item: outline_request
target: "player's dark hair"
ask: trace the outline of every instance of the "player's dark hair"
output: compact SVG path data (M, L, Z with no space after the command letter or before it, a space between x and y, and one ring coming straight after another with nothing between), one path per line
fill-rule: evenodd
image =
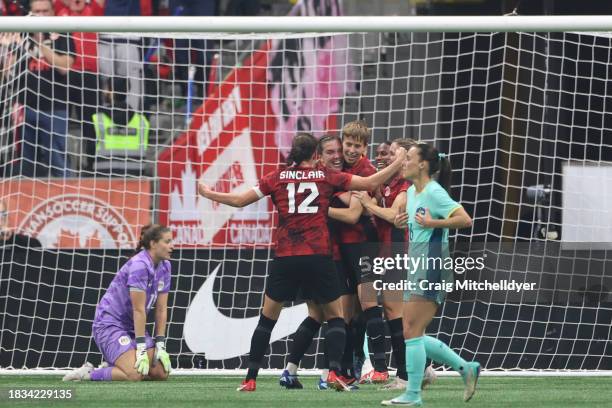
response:
M318 142L316 138L312 134L306 133L299 133L293 138L291 150L287 158L287 165L289 166L293 164L298 165L302 162L306 160L310 160L316 151Z
M342 144L341 138L337 135L333 135L329 134L321 137L318 142L317 147L317 154L321 155L323 152L323 146L327 143L331 141L337 141L341 146Z
M167 232L171 232L171 228L157 224L148 224L142 228L140 237L136 251L137 252L144 248L145 249L151 249L151 242L155 242L161 239L163 234Z
M380 143L378 144L381 145L386 145L390 146L392 142L391 140L385 140Z
M432 144L421 142L415 145L416 148L421 159L427 161L429 164L429 176L432 176L438 173L437 180L442 187L449 192L450 190L451 168L450 163L445 154L441 153Z

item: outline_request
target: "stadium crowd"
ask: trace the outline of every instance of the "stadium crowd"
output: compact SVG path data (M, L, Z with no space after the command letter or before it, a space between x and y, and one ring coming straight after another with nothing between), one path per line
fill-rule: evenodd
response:
M15 129L13 151L0 165L0 175L36 177L87 177L103 172L143 174L142 160L147 153L148 139L152 137L150 122L152 114L177 113L175 107L190 104L189 112L204 101L206 93L206 81L216 45L213 41L200 39L158 39L126 34L117 35L76 32L72 33L31 33L27 35L0 34L2 54L8 57L1 63L0 82L5 100L0 108L3 112L3 123L11 118ZM169 0L165 1L145 0L0 0L0 16L30 15L35 16L208 16L219 15L221 2L217 0ZM261 9L259 1L233 0L225 3L224 15L257 15ZM70 155L69 134L78 140L77 153L82 151L82 155ZM192 89L193 96L188 98L189 67L195 67ZM162 95L162 84L175 84L170 95ZM116 134L126 134L129 138L117 139Z

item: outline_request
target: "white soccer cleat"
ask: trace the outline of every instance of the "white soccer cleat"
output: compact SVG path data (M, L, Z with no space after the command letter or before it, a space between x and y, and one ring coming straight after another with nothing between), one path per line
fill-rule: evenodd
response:
M406 389L407 381L402 379L398 377L395 377L394 380L378 389L383 390L396 390L403 391Z
M437 380L437 376L432 366L426 367L421 385L421 389L423 390L427 387L432 384ZM393 381L387 384L380 388L380 390L405 390L408 382L396 376Z
M83 366L72 371L65 375L62 380L65 381L86 381L90 380L90 375L94 368L90 362L86 362Z
M421 389L423 390L434 383L437 379L437 375L435 371L431 365L430 365L425 368L423 380L421 385Z
M472 398L475 392L477 383L481 372L481 365L477 362L469 362L467 367L466 372L463 376L465 384L464 395L464 401L467 402Z
M423 404L421 398L419 397L415 399L408 398L404 393L398 397L394 398L390 400L385 400L381 402L381 405L386 406L401 406L418 407L422 407Z

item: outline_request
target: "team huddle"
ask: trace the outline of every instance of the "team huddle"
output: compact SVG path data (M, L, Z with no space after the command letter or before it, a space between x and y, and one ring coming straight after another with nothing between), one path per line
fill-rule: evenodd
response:
M278 213L275 255L267 278L262 312L251 340L247 374L238 391L255 391L257 376L274 328L285 302L303 300L308 305L308 315L297 329L290 347L287 365L280 378L280 385L290 389L303 388L298 378L299 363L322 326L324 341L324 365L318 388L351 391L357 389L357 383L384 384L383 388L404 391L399 397L381 402L385 405L422 406L421 390L435 379L434 371L425 365L427 359L449 366L460 374L465 384L464 400L468 401L474 394L480 371L478 362L467 362L440 340L425 335L425 330L443 301L446 292L437 290L379 291L374 290L375 273L364 267L363 259L409 252L409 256L446 255L449 229L470 227L471 219L464 209L449 196L450 168L448 159L433 146L408 139L398 139L378 145L375 168L366 156L371 131L362 120L345 124L341 136L325 136L318 140L310 134L300 132L293 140L286 164L261 178L258 185L241 193L216 192L201 182L198 187L199 195L214 201L236 207L244 207L270 195ZM142 236L143 248L121 268L97 308L92 335L109 366L96 369L89 363L65 376L64 380L117 380L166 379L171 369L169 357L165 349L165 333L172 239L169 229L156 225ZM452 272L423 267L403 277L413 281L452 279ZM390 380L386 359L386 322L390 334L396 377ZM146 314L155 305L156 341L145 332ZM363 345L367 333L372 369L361 371L366 357Z

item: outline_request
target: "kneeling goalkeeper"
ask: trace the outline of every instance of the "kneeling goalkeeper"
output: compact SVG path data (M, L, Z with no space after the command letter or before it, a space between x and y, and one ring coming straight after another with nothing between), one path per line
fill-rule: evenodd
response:
M63 381L139 381L145 378L155 380L166 380L171 370L170 358L165 349L165 335L167 316L167 303L171 280L171 266L169 260L173 249L172 234L169 228L158 225L151 225L143 228L136 254L120 269L97 307L92 328L94 339L109 366L96 369L89 362L64 376ZM145 330L147 314L155 304L155 326L156 336L154 341Z

